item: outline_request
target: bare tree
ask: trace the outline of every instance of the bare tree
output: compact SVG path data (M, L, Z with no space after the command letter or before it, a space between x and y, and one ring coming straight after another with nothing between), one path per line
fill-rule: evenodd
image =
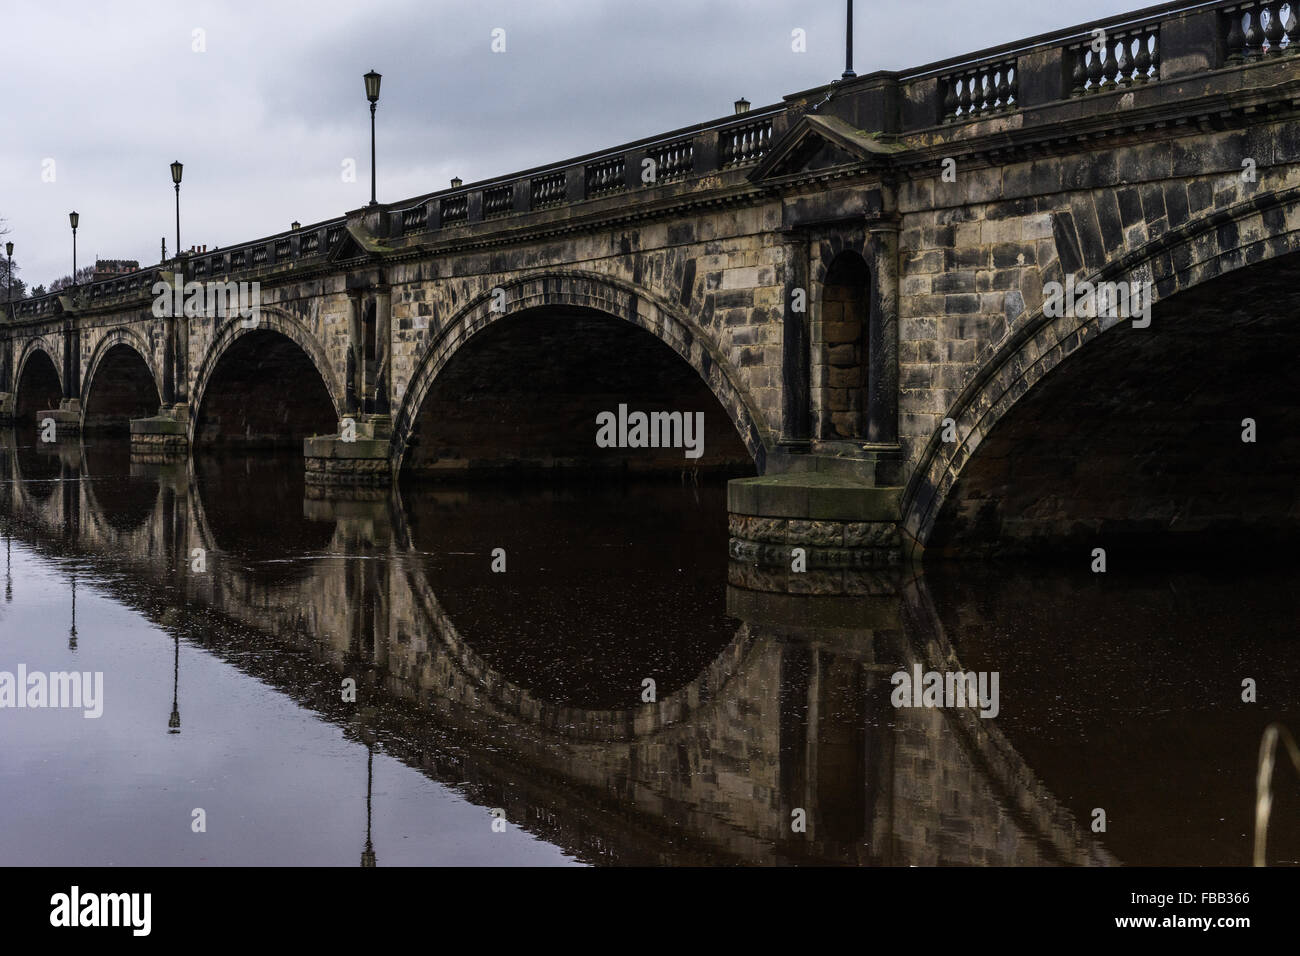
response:
M95 271L95 266L91 265L77 269L75 284L82 284L90 282L93 278ZM74 284L72 275L66 275L51 283L49 287L49 292L56 292L66 288Z

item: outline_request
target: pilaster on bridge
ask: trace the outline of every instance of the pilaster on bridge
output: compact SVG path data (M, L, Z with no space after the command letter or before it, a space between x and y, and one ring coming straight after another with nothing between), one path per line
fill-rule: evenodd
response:
M178 310L173 299L173 307L161 310L162 333L160 406L156 415L130 421L130 440L133 460L146 462L170 462L186 458L190 448L191 414L189 394L190 317L183 302ZM192 276L187 276L187 256L180 252L169 269L161 269L156 280L172 288L184 288Z
M342 411L335 434L305 438L306 482L321 491L335 488L378 487L389 485L394 478L392 396L393 344L392 289L382 257L394 251L390 243L393 219L389 205L377 204L348 212L346 226L348 238L369 262L346 273L347 316Z
M68 317L63 321L63 366L61 380L63 388L61 400L57 408L46 409L37 412L38 423L44 429L52 424L58 434L73 436L80 434L82 423L82 412L80 398L80 332L74 318L75 294L60 296L64 314Z

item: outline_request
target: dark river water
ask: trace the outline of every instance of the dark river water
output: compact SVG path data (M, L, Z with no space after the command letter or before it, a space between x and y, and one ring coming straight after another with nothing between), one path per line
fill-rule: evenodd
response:
M1299 571L1244 568L1228 553L1220 565L1093 575L1084 560L1077 569L953 565L874 578L851 594L820 597L729 565L724 487L645 482L538 487L406 487L363 500L318 500L304 487L300 457L268 454L166 465L132 463L124 440L39 445L33 435L0 438L0 509L6 574L0 612L0 673L102 673L101 716L80 707L0 707L0 864L118 865L745 864L1250 864L1259 742L1266 725L1280 720L1300 734ZM916 669L998 674L996 717L968 707L894 707L891 675ZM1283 761L1276 776L1266 855L1271 865L1300 862L1300 785ZM1242 681L1257 683L1257 701L1242 702Z

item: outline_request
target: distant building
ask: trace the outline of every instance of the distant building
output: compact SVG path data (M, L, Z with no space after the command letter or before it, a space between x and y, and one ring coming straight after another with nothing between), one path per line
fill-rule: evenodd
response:
M140 270L139 262L135 260L101 260L96 259L93 281Z

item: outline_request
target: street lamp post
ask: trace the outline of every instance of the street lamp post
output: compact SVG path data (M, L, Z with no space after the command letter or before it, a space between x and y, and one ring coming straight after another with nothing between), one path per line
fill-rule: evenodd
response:
M6 301L12 303L12 259L14 244L13 242L7 242L5 247L8 260L8 284L7 297Z
M851 79L856 77L856 73L853 70L852 64L853 48L853 0L847 0L846 48L846 63L845 70L842 75L842 79Z
M73 243L73 261L72 284L76 286L77 280L76 251L76 233L79 222L79 215L75 210L69 214L69 219L72 231Z
M370 205L376 205L376 176L375 159L376 155L375 144L375 117L382 75L373 70L364 75L366 95L370 103L371 121L371 153L372 193Z
M179 202L179 190L182 179L183 165L180 161L174 161L170 167L176 195L176 246L175 248L177 257L181 256L180 233Z

